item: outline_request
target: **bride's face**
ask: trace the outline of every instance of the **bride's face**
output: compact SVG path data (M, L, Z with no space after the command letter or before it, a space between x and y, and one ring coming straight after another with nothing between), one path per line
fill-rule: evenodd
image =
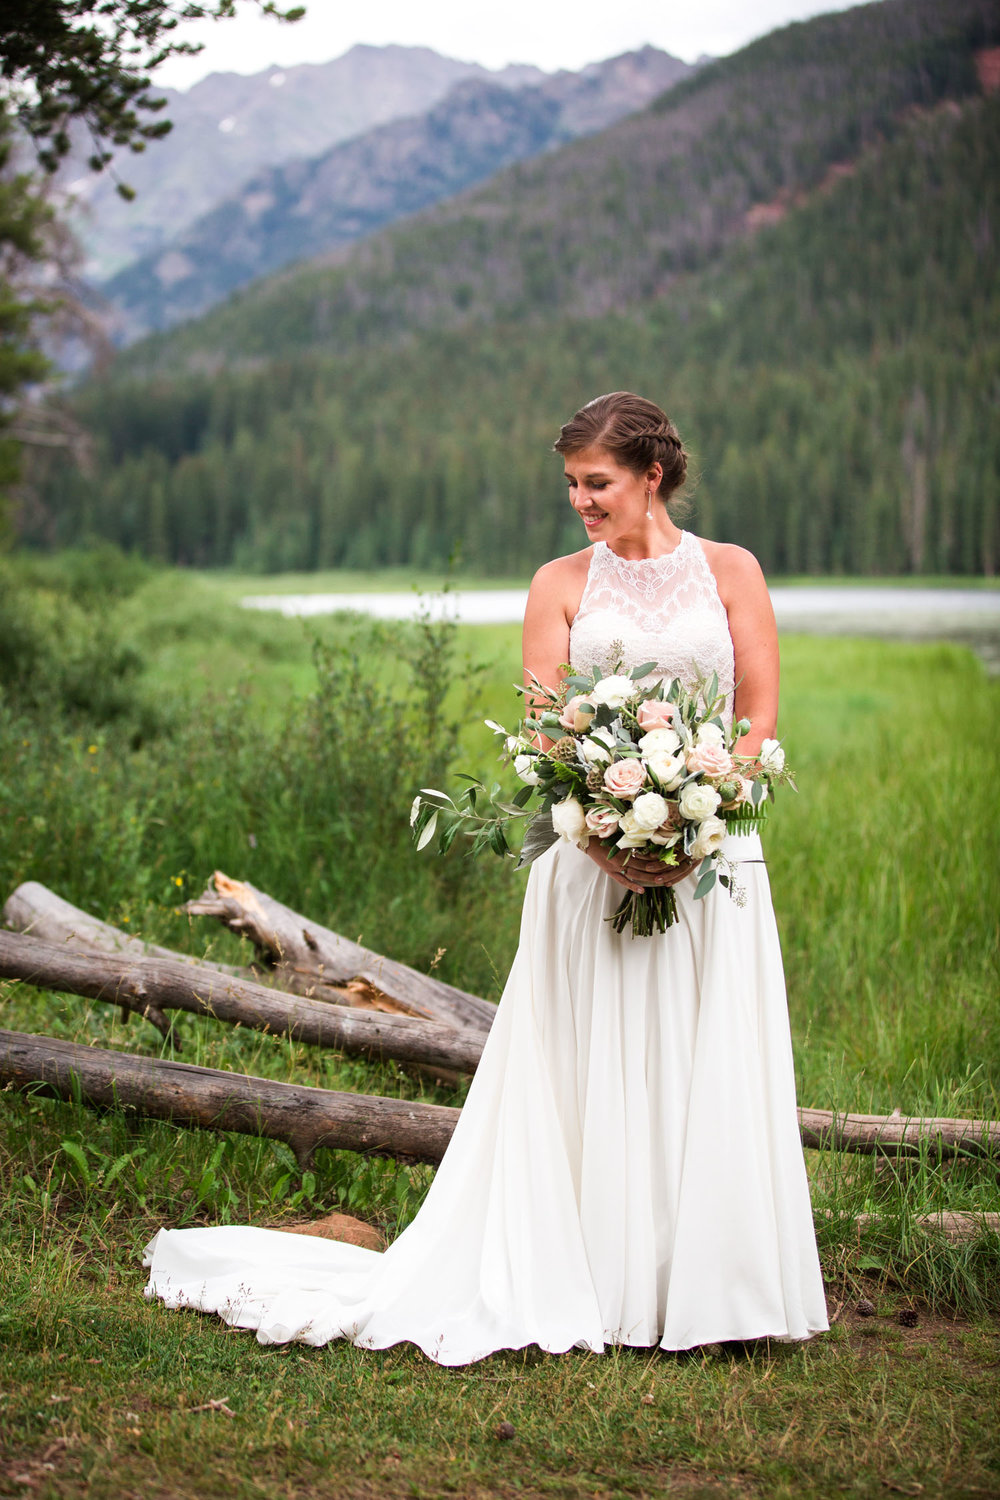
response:
M646 518L649 479L621 466L608 451L596 445L565 455L565 473L569 488L570 502L584 523L589 538L608 541L641 528Z

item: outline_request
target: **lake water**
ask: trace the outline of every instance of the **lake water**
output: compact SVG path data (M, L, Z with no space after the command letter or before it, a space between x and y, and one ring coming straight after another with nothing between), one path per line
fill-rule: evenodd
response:
M854 633L947 634L976 630L1000 629L1000 591L864 586L807 585L799 587L776 587L770 591L780 628L794 630ZM249 596L242 600L243 607L276 611L288 616L311 616L351 610L383 619L413 619L423 608L434 618L452 618L467 624L520 623L528 591L521 589L486 589L419 595L414 592L328 593Z

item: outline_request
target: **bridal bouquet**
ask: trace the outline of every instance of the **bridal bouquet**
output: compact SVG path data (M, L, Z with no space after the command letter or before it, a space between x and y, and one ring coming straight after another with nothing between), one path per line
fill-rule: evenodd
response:
M443 853L461 832L472 837L474 854L489 849L502 856L511 853L509 835L518 821L526 823L518 864L529 864L560 837L585 848L593 838L608 852L626 851L626 860L634 851L657 858L665 867L699 867L694 897L700 900L719 882L739 902L743 896L720 849L727 833L756 831L777 783L794 785L779 741L765 740L757 757L735 755L736 742L751 729L746 718L726 727L717 675L690 691L677 679L640 685L656 668L651 662L627 671L619 659L606 672L567 676L557 694L535 681L516 690L528 699L528 710L513 734L491 719L485 724L504 741L504 754L523 784L509 801L502 799L501 788L462 774L466 787L457 801L437 789L423 788L412 804L410 821L419 850L436 838ZM676 901L671 886L648 886L640 893L629 891L610 919L619 933L629 926L634 937L665 931L676 919Z

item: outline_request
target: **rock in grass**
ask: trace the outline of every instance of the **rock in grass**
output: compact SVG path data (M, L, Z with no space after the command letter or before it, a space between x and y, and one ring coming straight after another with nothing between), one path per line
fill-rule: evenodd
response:
M511 1441L515 1436L515 1430L514 1426L510 1421L504 1420L497 1426L495 1436L500 1441Z
M866 1318L870 1318L876 1316L876 1308L873 1302L867 1298L861 1298L856 1305L856 1312L859 1317Z
M375 1228L351 1216L338 1213L332 1213L324 1217L304 1224L278 1226L285 1232L313 1236L350 1244L376 1251L384 1251L385 1239Z

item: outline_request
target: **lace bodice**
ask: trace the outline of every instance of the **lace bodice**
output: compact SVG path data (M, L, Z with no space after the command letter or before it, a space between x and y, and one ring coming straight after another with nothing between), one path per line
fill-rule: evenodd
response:
M631 668L649 660L657 663L657 674L678 677L688 688L717 672L720 689L727 694L727 718L731 718L735 675L733 646L726 613L699 539L685 530L677 547L665 556L636 560L623 559L600 540L594 546L585 587L570 633L570 659L575 670L607 667L611 642L621 642L624 665Z

